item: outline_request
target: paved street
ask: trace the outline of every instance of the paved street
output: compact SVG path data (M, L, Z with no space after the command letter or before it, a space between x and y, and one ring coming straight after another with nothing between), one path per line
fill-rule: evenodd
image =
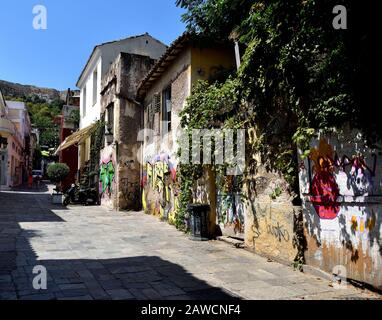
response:
M220 241L200 242L192 241L185 235L166 223L160 221L155 217L139 213L113 212L100 207L73 206L66 209L51 205L49 192L45 191L40 193L0 192L0 299L7 299L230 299L234 298L247 299L335 299L376 298L376 295L350 286L345 290L337 290L330 286L329 281L295 271L291 268L266 259L244 250L238 249ZM32 286L33 277L32 268L37 265L43 265L48 271L47 290L35 290Z

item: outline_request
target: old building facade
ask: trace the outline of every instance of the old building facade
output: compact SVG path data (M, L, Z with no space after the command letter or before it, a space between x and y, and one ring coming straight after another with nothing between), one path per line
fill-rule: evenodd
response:
M148 213L155 214L168 221L174 223L178 208L179 187L176 175L178 160L178 139L180 135L180 118L179 114L183 108L194 84L198 80L206 80L221 68L231 69L235 66L234 49L224 45L203 43L184 34L175 41L146 77L139 87L138 97L142 102L144 110L143 117L145 132L142 138L142 201L143 209ZM214 178L206 173L207 177L197 182L198 194L194 200L210 204L211 208L210 221L210 230L214 229L216 225L216 204Z
M0 134L1 138L0 163L0 177L2 189L19 186L26 181L27 176L32 164L33 150L31 147L31 125L29 115L26 106L23 102L15 101L7 101L6 102L0 90Z
M143 34L116 41L104 43L96 46L88 60L76 84L80 91L80 131L89 128L96 121L100 120L101 112L101 83L102 79L109 69L111 64L121 52L125 52L135 54L148 56L154 59L158 59L162 55L166 48L164 44L147 34ZM90 158L90 146L91 142L90 137L82 140L79 146L79 168L83 168Z
M6 101L8 109L8 117L15 126L15 134L9 137L8 146L8 160L10 164L9 168L10 182L10 186L20 186L27 178L28 173L31 168L32 162L32 157L30 145L31 137L31 124L29 114L26 106L24 102L14 101Z
M13 123L9 120L8 115L8 108L2 92L0 88L0 189L8 188L10 184L9 168L9 164L8 160L9 158L8 149L9 139L15 132L15 128Z
M105 139L100 158L100 184L101 204L114 208L136 210L140 210L140 156L140 143L137 135L141 129L141 105L135 100L138 86L156 61L147 56L125 53L120 53L103 78L101 88L101 119L105 121Z

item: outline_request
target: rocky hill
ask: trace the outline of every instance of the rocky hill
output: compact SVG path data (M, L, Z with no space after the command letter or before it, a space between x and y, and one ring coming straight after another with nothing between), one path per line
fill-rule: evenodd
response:
M5 96L20 97L32 95L36 95L45 100L50 101L57 99L64 100L66 93L66 91L59 91L54 89L46 88L42 88L31 85L24 85L16 83L8 82L9 81L0 80L0 88L2 92Z

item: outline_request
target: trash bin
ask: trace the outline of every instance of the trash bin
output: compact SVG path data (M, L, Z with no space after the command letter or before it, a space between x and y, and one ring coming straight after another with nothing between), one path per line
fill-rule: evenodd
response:
M209 229L208 231L209 218L210 206L206 204L190 204L186 207L189 213L190 219L191 239L198 241L205 241L209 240Z

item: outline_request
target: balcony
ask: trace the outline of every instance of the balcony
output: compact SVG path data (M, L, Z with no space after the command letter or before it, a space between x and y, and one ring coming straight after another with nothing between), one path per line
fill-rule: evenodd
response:
M13 123L9 120L5 118L0 118L0 134L1 136L6 138L11 135L14 134L14 127Z

